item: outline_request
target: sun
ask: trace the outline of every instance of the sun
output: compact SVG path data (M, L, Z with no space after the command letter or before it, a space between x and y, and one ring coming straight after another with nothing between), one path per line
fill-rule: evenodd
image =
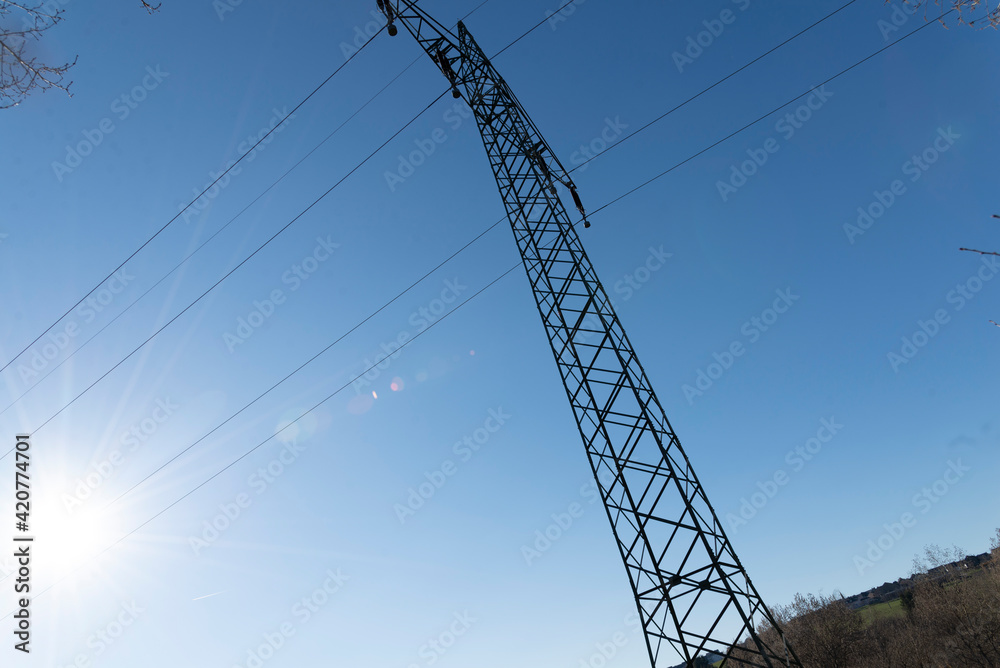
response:
M118 514L112 511L103 513L97 502L90 506L77 507L62 503L59 498L46 497L32 503L30 529L26 534L33 536L35 558L40 567L55 575L62 575L86 563L116 542L124 534Z

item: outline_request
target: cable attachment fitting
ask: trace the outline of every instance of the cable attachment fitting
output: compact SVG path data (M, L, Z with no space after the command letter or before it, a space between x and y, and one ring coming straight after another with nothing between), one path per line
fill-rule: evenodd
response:
M394 24L394 17L395 19L394 11L391 4L388 0L377 0L378 8L387 18L388 23L387 26L388 35L395 37L398 33L398 29Z
M553 197L558 194L554 185L554 180L550 170L542 154L540 149L544 146L544 142L540 141L532 147L528 148L527 153L528 157L533 161L545 180L549 192Z
M575 184L571 183L569 187L575 205L583 218L585 228L589 228L591 225L586 216L586 212L577 191Z
M432 58L438 65L442 72L448 80L452 87L452 92L453 98L457 99L462 96L457 87L457 76L452 67L451 63L444 50L438 48Z

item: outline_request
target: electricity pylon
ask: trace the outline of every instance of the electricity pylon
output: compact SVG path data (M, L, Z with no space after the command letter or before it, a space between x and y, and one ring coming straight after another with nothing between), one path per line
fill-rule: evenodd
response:
M557 184L567 188L586 226L590 226L574 183L516 97L460 21L457 36L408 0L377 0L393 36L403 24L446 77L456 98L464 97L476 119L522 260L635 596L652 665L663 668L677 660L661 649L668 644L689 665L707 650L727 655L745 635L740 654L745 665L767 667L802 666L743 568L662 409L558 195ZM765 642L756 629L762 621L774 628L777 641Z

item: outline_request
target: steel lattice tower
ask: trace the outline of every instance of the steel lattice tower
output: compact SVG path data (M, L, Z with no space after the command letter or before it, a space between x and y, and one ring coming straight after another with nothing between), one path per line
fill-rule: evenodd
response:
M415 38L450 82L454 97L464 97L475 116L523 263L635 596L652 665L665 667L677 660L662 649L666 643L689 665L706 650L727 654L745 634L741 664L766 667L802 666L748 577L664 413L554 187L564 185L589 226L574 183L516 97L460 21L457 37L409 0L377 0L394 36L400 22ZM768 644L756 631L762 621L775 628L777 641Z

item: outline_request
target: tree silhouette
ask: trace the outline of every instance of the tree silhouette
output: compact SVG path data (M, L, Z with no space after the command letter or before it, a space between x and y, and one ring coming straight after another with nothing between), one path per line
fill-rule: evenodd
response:
M72 82L64 83L65 76L76 61L54 64L42 61L33 53L35 44L43 34L61 21L63 12L56 2L0 0L0 110L19 105L32 91L56 88L68 92ZM159 9L159 4L154 6L145 0L139 0L148 13L152 13Z
M913 8L914 12L923 6L925 11L925 18L927 18L926 9L932 4L936 5L944 9L952 9L957 11L959 22L972 26L1000 28L1000 0L933 0L933 3L929 0L903 0L903 4ZM887 4L893 0L884 0Z
M911 618L915 609L915 595L913 589L906 589L900 593L900 602L901 606Z

